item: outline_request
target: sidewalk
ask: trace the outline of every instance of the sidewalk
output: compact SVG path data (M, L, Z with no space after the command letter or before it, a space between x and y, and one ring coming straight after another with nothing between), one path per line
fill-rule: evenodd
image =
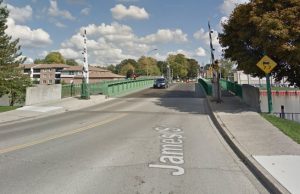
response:
M33 119L40 117L43 117L52 115L69 111L72 111L80 109L91 106L108 101L109 100L113 99L114 98L110 98L106 99L104 95L93 95L92 97L91 95L89 100L85 100L78 98L74 97L66 98L60 100L44 103L42 103L30 106L25 106L12 111L4 112L0 113L0 125L18 121Z
M267 121L245 104L237 97L226 94L222 98L223 102L219 103L213 102L211 97L207 97L213 113L215 122L217 125L219 130L233 149L254 173L269 188L272 193L300 193L300 186L299 182L300 178L300 145L296 143Z

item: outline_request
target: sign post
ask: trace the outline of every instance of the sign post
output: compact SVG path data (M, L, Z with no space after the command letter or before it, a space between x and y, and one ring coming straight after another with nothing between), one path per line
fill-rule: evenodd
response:
M266 73L266 78L268 101L268 113L271 113L273 108L272 103L272 95L271 90L270 77L270 73L277 65L277 63L267 56L265 55L256 65L263 71Z

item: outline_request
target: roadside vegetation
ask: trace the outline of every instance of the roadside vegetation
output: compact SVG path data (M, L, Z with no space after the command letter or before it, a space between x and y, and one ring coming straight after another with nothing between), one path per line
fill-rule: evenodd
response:
M300 27L300 16L299 12L300 6L299 0L281 0L277 1L263 0L252 0L247 3L239 4L234 10L227 21L223 23L223 31L219 35L219 40L224 52L224 57L237 62L237 70L243 70L245 74L250 74L253 76L264 77L265 73L258 68L255 64L265 55L267 55L275 61L277 62L277 66L271 73L274 78L278 81L286 77L288 82L292 85L300 87L300 73L299 69L300 59L300 48L299 43Z
M16 106L0 106L0 112L4 112L14 110L20 107Z
M300 144L300 124L296 122L284 119L282 119L273 115L268 114L264 113L262 113L262 116L268 121L283 132L285 134L291 138L299 144Z
M25 101L26 86L27 87L32 85L30 78L22 73L21 69L19 68L19 64L23 64L26 59L25 57L22 57L22 53L20 51L21 47L19 44L19 39L12 39L12 37L7 35L5 32L7 28L7 19L9 15L9 12L6 6L3 6L3 2L4 1L0 0L0 58L0 97L7 94L10 100L9 104L12 106L16 103Z

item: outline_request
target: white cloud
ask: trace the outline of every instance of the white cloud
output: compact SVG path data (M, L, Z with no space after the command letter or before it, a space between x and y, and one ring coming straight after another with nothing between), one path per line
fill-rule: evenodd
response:
M195 54L194 53L180 49L179 50L170 52L168 52L168 55L172 55L181 54L185 55L187 58L193 58L191 57Z
M32 15L32 9L30 5L28 5L24 7L18 8L20 7L15 7L9 4L7 4L7 7L10 13L9 12L9 17L13 19L14 19L14 21L21 23L23 23L30 19L31 19Z
M118 2L138 2L140 0L118 0Z
M88 7L83 9L82 9L80 13L82 14L80 15L89 15L90 13L90 8Z
M77 52L70 48L66 48L62 49L59 49L58 52L60 52L64 57L65 58L66 58L71 59L69 58L75 59L79 58L83 55L80 55L80 52Z
M27 26L21 25L16 25L14 20L12 18L8 18L7 23L8 28L7 28L5 32L10 35L15 39L20 38L20 43L22 46L23 47L31 48L40 47L44 47L52 43L52 41L50 38L49 34L42 29L38 28L39 29L32 29Z
M197 48L195 52L196 56L202 57L206 56L206 52L205 49L202 48L202 47L198 47L200 48Z
M201 29L194 33L194 35L193 35L196 40L200 40L201 41L207 45L209 45L210 44L209 33L210 32L206 31L202 28ZM218 45L219 43L218 36L218 32L214 30L211 31L214 32L210 35L212 35L212 41L213 45Z
M222 5L220 7L221 12L227 16L229 16L237 5L240 4L249 2L249 0L224 0Z
M55 25L60 28L65 28L66 26L66 25L58 21L54 23L56 24Z
M219 28L221 29L224 27L222 25L227 23L229 18L225 16L221 18L219 24Z
M28 57L26 57L26 59L24 63L27 64L33 64L34 62L34 60L32 58ZM25 57L25 56L24 55L24 57Z
M112 14L114 19L120 20L128 18L131 19L136 19L138 20L147 19L149 18L149 14L147 12L144 8L140 8L132 5L127 8L123 5L122 4L118 4L113 8L111 10Z
M41 52L38 54L38 57L43 58L45 58L49 53L50 52L45 50Z
M188 41L186 33L185 35L181 29L177 29L173 31L169 29L159 29L157 32L157 33L149 35L141 39L142 42L153 44L154 43L161 43L174 42L179 43L186 42Z
M105 24L103 23L100 25L91 24L87 26L80 29L78 33L74 34L71 38L63 42L60 50L65 57L65 55L69 58L74 58L78 60L82 58L83 41L82 34L85 29L87 32L88 39L87 43L88 47L89 60L91 63L102 64L114 64L118 63L122 60L128 58L138 59L140 56L145 55L146 52L156 47L158 42L159 44L174 43L183 43L187 41L187 35L183 33L181 29L174 30L166 29L158 30L156 33L140 37L135 34L133 30L130 26L120 24L116 22L111 23L113 24Z
M48 10L48 13L50 16L59 17L59 16L65 18L65 19L74 20L76 19L69 11L65 10L60 10L57 5L57 1L55 0L50 0L50 6Z

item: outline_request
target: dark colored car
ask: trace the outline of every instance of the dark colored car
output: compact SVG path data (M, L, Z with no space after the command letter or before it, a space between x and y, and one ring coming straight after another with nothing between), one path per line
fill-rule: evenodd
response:
M168 86L167 80L164 78L159 78L155 80L153 87L156 88L167 88Z

